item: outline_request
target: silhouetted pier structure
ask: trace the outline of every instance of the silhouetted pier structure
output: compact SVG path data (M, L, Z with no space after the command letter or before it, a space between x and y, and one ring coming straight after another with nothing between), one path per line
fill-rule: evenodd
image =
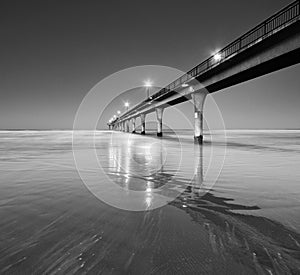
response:
M293 2L252 29L235 40L215 54L204 61L168 85L138 104L131 108L108 123L109 129L111 129L129 132L131 123L131 131L136 133L136 119L139 117L141 121L141 134L145 134L146 130L145 127L146 115L152 112L156 112L157 122L157 136L162 136L162 122L164 109L191 99L194 104L195 119L194 132L194 137L196 142L202 143L203 139L203 108L206 95L260 76L273 72L300 62L300 18L299 11L300 1L298 0Z

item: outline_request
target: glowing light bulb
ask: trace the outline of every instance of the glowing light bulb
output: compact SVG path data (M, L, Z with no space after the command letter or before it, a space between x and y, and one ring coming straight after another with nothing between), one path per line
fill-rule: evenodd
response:
M216 53L213 57L215 61L220 61L222 57L220 53Z
M149 80L148 80L144 82L144 86L147 87L151 87L152 86L152 82Z

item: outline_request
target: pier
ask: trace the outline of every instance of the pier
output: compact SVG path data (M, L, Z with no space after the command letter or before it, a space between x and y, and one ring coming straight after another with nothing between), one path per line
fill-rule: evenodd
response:
M207 94L216 92L229 87L264 75L296 64L300 62L300 16L299 11L300 1L298 0L293 2L252 29L238 38L222 49L174 81L151 96L148 94L147 98L114 118L108 122L109 129L114 130L136 133L136 119L139 118L141 122L141 134L146 134L146 115L155 111L157 120L157 136L162 137L163 133L163 114L165 109L188 100L192 100L194 107L194 138L196 143L203 143L203 110L205 101Z

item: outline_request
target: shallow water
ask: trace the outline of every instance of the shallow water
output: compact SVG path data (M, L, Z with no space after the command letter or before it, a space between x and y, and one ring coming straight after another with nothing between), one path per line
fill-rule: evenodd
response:
M166 133L165 138L159 139L152 134L145 136L98 131L93 144L93 133L81 131L77 133L76 153L82 154L81 170L91 184L87 186L83 183L76 169L72 149L72 131L1 131L0 136L0 270L1 274L63 274L67 273L144 274L261 274L300 274L300 131L226 131L227 147L222 139L222 134L216 131L205 136L206 143L201 147L194 145L191 132ZM222 164L224 151L226 154L222 170L215 184L208 174L219 173L219 167L215 163ZM95 150L98 161L97 165L85 153ZM142 207L150 209L161 203L166 205L150 211L135 211ZM88 188L105 201L100 200L91 193ZM114 193L116 189L110 187L117 186L122 192ZM138 192L136 197L130 197L131 192ZM133 210L128 211L111 205Z

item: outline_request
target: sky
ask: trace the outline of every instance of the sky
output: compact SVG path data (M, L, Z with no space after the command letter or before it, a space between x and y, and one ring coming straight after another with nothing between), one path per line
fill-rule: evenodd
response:
M72 129L76 111L86 95L98 82L112 74L130 67L145 65L157 65L168 66L183 71L187 71L207 58L216 50L221 48L291 2L286 0L262 0L242 1L238 0L216 1L187 0L183 1L175 0L82 1L71 0L27 1L4 0L0 2L0 97L0 129ZM300 92L300 66L296 65L279 71L223 90L213 94L205 106L204 115L214 117L210 102L213 98L221 111L226 127L230 129L245 128L300 128ZM108 110L107 105L113 101L116 107L118 94L103 92L98 106L99 110ZM178 119L178 128L185 128L184 120ZM180 107L187 110L186 116L193 116L188 108ZM172 119L171 115L166 112L166 119ZM132 103L137 98L128 98ZM123 103L120 99L120 109ZM103 123L100 128L105 127Z

